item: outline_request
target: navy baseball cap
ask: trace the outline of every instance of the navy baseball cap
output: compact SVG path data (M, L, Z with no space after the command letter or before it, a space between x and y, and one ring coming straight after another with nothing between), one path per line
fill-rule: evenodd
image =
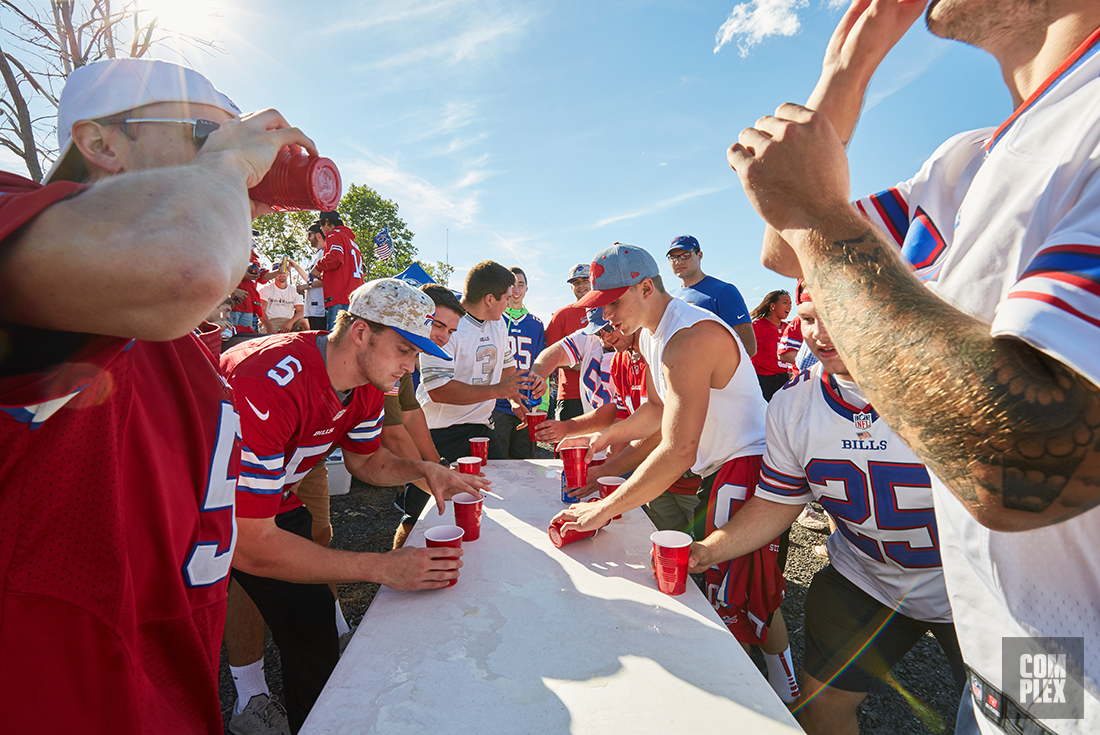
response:
M648 278L653 278L659 275L658 265L651 255L640 247L617 243L599 252L592 262L590 272L590 281L592 289L576 303L586 308L602 307L620 298L630 286L637 284Z
M602 307L589 308L586 312L588 324L582 331L587 334L596 334L609 325L609 322L603 318Z
M692 251L701 252L700 244L695 237L688 235L676 237L671 243L665 255L676 249L681 249L687 251Z

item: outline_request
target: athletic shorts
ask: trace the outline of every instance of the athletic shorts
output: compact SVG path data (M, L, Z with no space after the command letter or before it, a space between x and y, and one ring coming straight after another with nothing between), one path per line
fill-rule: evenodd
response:
M957 691L960 695L966 683L966 674L953 623L926 623L895 612L872 597L829 565L814 576L804 604L805 622L805 649L803 667L808 674L834 688L857 693L880 693L889 688L884 676L929 630L934 634L948 659ZM874 641L860 652L871 637Z

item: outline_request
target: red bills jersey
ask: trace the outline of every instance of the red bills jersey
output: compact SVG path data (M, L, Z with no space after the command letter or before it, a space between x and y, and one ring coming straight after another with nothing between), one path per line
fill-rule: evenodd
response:
M170 342L149 342L85 335L82 346L54 364L32 364L46 349L72 343L72 334L2 325L13 338L13 351L0 361L0 587L0 698L5 732L56 732L75 728L89 733L221 733L218 671L228 573L235 537L233 508L238 460L238 422L228 387L215 370L214 359L193 335ZM43 187L10 174L0 173L0 253L11 245L10 233L55 201L81 188L64 182Z
M325 307L350 303L350 293L363 283L363 261L361 253L355 241L353 232L345 226L339 226L330 231L325 238L324 254L315 267L323 273L322 283Z
M305 332L292 335L282 334L246 341L226 351L221 358L221 370L232 387L241 414L242 438L241 476L237 490L237 514L246 518L268 518L301 506L301 501L289 490L338 442L345 452L367 455L379 449L385 393L369 385L355 388L343 403L332 386L318 340L324 348L324 332Z

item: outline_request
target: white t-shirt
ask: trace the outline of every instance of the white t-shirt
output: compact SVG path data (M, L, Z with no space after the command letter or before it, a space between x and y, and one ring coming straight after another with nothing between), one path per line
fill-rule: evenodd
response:
M662 401L667 398L667 387L661 366L664 347L676 332L705 320L713 321L723 326L732 336L741 356L741 362L727 385L719 390L711 388L708 409L692 471L704 477L714 473L726 462L737 457L763 454L765 442L765 416L766 406L755 371L740 339L728 324L712 313L674 297L669 303L655 332L642 328L639 340L639 349L649 366L655 388Z
M304 305L304 315L308 317L325 317L325 312L322 282L320 278L313 278L310 283L316 285L311 285L305 294ZM322 248L316 250L308 268L306 270L308 274L316 265L319 260L323 257L324 249Z
M491 399L475 404L459 405L438 403L432 400L429 392L454 380L468 384L499 384L503 369L516 366L510 346L505 319L482 322L467 314L460 320L458 329L452 336L447 346L443 348L454 360L448 361L425 354L420 355L421 382L417 389L417 398L423 409L429 430L460 424L475 423L489 425L495 401Z
M830 562L837 571L876 600L912 618L928 622L948 623L952 618L941 565L929 472L916 456L873 411L855 383L825 375L820 362L778 391L767 408L767 442L756 496L782 504L804 504L815 498L835 517L839 529L827 540Z
M266 302L266 314L268 318L291 319L294 315L295 307L303 305L303 298L290 283L284 288L279 288L273 280L258 287L258 292L261 299Z
M606 353L602 342L596 335L586 334L581 329L564 338L560 343L570 358L569 367L578 366L581 385L581 396L584 413L588 413L614 400L615 393L608 370L612 353Z
M919 274L940 296L964 311L989 323L992 336L1022 339L1100 386L1100 119L1100 44L1081 48L1001 128L962 133L943 144L913 179L858 203L858 207L892 234ZM1085 675L1085 718L1081 721L1050 720L1044 724L1059 733L1100 733L1100 507L1062 523L1022 533L994 532L978 524L942 482L932 477L944 570L964 660L995 687L1002 690L1002 640L1007 637L1084 637L1084 661L1072 661ZM977 719L984 733L999 732L979 713Z

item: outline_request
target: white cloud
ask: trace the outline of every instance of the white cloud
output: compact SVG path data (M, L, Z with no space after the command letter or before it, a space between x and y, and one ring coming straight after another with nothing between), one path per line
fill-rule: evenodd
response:
M802 25L796 11L808 6L808 0L753 0L735 6L716 34L715 54L725 45L737 38L738 51L742 57L746 57L752 47L775 35L792 36L800 31Z
M726 185L695 190L670 198L630 213L608 217L597 222L594 226L598 228L610 224L651 214L671 207L688 200L727 190L732 185Z
M358 71L391 72L396 69L411 67L430 61L453 65L478 58L489 53L493 46L491 42L519 34L527 24L527 19L514 12L510 14L487 19L448 38L432 37L427 41L401 52L365 65Z
M713 53L717 54L721 48L736 38L740 57L746 57L752 48L773 36L794 36L802 29L799 11L809 6L808 0L751 0L735 6L716 34L716 40ZM831 10L841 10L849 7L849 0L821 0L821 5Z

